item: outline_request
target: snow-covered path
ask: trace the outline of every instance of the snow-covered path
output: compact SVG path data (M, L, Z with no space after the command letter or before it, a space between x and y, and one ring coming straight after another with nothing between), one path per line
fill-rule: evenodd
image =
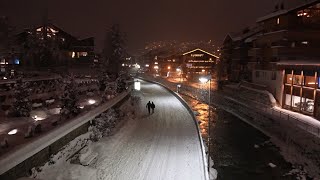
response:
M138 112L138 118L130 122L113 137L101 141L95 145L99 153L98 163L94 166L101 172L97 174L104 179L148 179L146 180L157 179L176 180L198 179L196 180L204 179L204 175L205 169L202 157L201 148L196 128L191 116L178 99L158 85L142 82L141 85L141 95L142 97L140 105L141 112ZM149 100L154 102L156 106L155 113L149 116L145 106Z
M203 159L201 146L196 127L192 117L187 110L176 97L160 86L142 81L140 94L141 98L138 109L136 118L128 121L116 134L110 137L105 137L98 142L91 145L91 149L99 154L97 162L87 167L69 164L57 171L52 170L59 174L56 179L93 179L118 180L151 180L155 179L174 180L199 180L206 179L206 173L205 163ZM156 106L154 114L149 115L145 105L149 101L153 101Z

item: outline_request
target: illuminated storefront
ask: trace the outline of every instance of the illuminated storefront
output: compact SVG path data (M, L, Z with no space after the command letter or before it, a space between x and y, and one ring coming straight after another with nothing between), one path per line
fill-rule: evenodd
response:
M198 48L188 52L184 53L182 58L184 59L184 62L188 76L188 78L198 80L199 76L201 76L209 74L213 74L213 69L215 65L217 60L219 57L213 54Z
M320 117L320 79L319 75L320 70L320 66L314 65L313 66L307 65L296 65L289 68L288 67L283 71L284 73L283 93L282 104L284 108L288 109L316 117L318 120Z

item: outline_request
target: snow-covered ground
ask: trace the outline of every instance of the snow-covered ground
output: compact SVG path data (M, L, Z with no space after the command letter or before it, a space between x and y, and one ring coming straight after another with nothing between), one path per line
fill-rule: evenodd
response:
M48 168L44 168L37 178L44 179L95 179L113 179L117 180L134 179L144 179L189 180L196 180L206 179L207 175L200 142L195 124L191 116L183 105L171 94L166 90L158 85L148 83L141 81L141 90L138 94L142 97L139 104L136 108L137 110L135 119L130 119L117 133L110 137L105 137L89 146L93 153L98 153L97 160L88 166L83 166L74 164L64 161L57 166L53 166ZM146 108L146 102L153 101L156 107L154 114L149 115Z
M275 106L274 109L280 111L281 111L292 116L292 117L296 117L297 118L303 122L304 122L320 129L320 121L316 119L313 117L309 116L296 112L284 109L280 107Z

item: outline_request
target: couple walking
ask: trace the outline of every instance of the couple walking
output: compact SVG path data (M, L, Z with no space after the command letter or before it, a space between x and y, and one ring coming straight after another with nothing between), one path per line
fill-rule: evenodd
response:
M149 115L150 115L150 111L152 108L152 115L154 113L155 105L152 101L152 103L149 101L146 106L146 108L148 108Z

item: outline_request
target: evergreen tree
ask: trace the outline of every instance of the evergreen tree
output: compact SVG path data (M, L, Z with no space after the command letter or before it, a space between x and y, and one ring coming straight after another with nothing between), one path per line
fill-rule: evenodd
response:
M65 117L68 118L76 115L80 112L78 106L77 108L78 94L76 83L73 77L67 77L64 82L64 92L61 98L61 102L62 104L60 114Z
M30 116L30 112L32 109L32 104L30 99L31 91L30 87L28 82L24 82L20 79L18 79L17 82L14 87L14 102L11 111L13 116L20 117L28 117Z
M104 50L103 48L104 62L102 62L102 63L105 70L115 76L117 76L120 70L123 59L126 53L124 48L126 40L125 38L125 34L120 31L120 28L118 24L114 24L108 31L106 36L105 45Z
M125 82L127 74L125 72L121 71L119 74L118 78L116 80L116 87L117 85L116 89L116 92L119 93L123 92L126 88L126 82Z

